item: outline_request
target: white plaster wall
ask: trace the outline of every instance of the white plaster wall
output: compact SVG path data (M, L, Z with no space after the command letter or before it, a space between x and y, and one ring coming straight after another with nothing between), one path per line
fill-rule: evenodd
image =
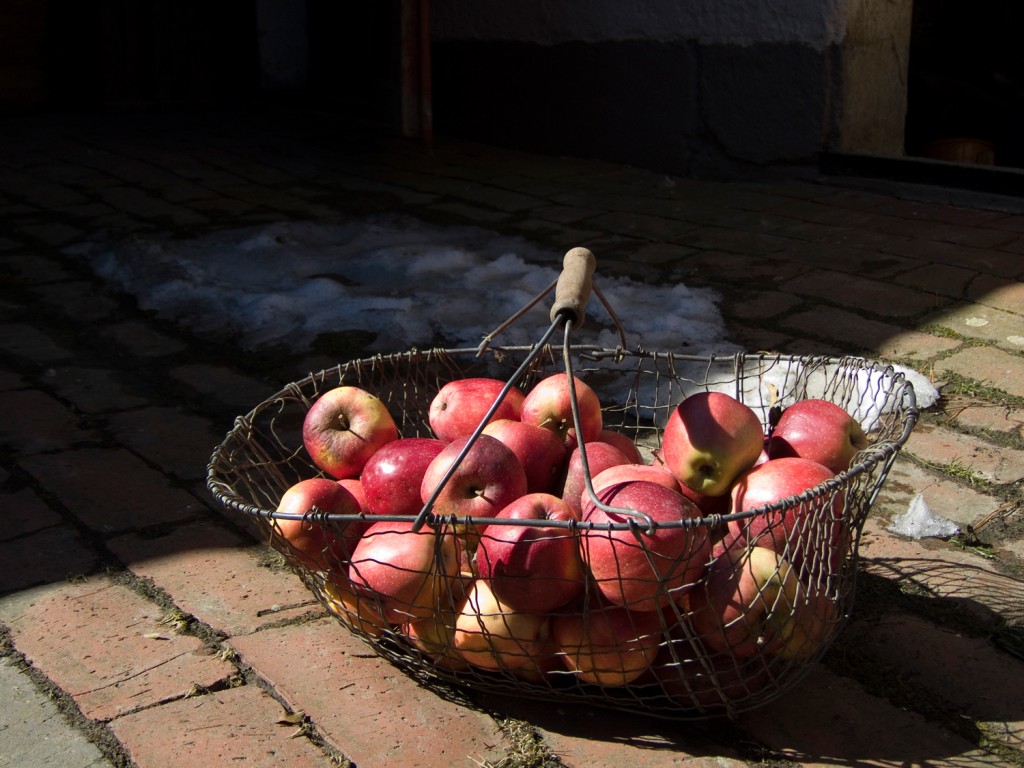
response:
M750 45L758 43L803 43L819 51L844 39L851 5L857 6L862 0L471 0L431 0L432 34L435 40L509 41L549 45L567 42L590 42L636 40L663 42L682 40L696 42L702 45Z

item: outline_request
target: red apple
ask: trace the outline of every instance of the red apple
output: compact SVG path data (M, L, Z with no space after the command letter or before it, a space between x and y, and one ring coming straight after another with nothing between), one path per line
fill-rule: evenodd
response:
M451 606L443 605L429 617L415 620L405 625L402 629L413 645L428 656L439 668L454 671L462 670L468 668L468 663L458 652L455 647L455 630L457 618L461 614L467 597L463 596Z
M580 610L558 612L551 619L551 638L563 656L567 667L581 682L605 686L625 686L639 678L647 672L657 655L663 635L660 613L656 611L644 612L628 610L620 606L603 604L597 599L580 602Z
M337 479L358 476L369 458L381 447L399 437L397 426L384 403L373 394L355 386L339 386L323 393L312 405L304 418L302 435L305 448L315 465Z
M845 554L843 545L845 498L841 491L796 503L786 509L729 521L729 529L733 536L742 536L752 544L770 548L784 555L795 568L818 577L837 573ZM736 482L731 493L734 513L746 512L802 494L833 478L834 474L825 466L808 459L788 457L773 459L746 472Z
M514 610L497 599L485 580L477 580L471 586L462 611L456 619L453 640L454 649L470 664L488 670L514 670L535 663L542 648L548 628L548 620L546 616Z
M580 447L578 445L569 455L561 497L578 513L582 512L583 499L588 496ZM623 452L611 444L601 441L592 441L583 444L591 481L605 470L611 467L629 464L629 460Z
M825 594L804 588L803 593L795 606L791 630L787 636L784 645L774 654L780 658L806 661L816 655L822 648L826 641L837 628L840 617L836 603Z
M626 457L629 463L639 464L643 463L643 458L638 447L632 439L623 433L609 429L602 429L597 440L608 443L619 449Z
M440 440L424 437L408 437L395 440L381 447L366 463L360 477L366 499L365 509L368 514L415 515L422 510L421 487L423 477L429 464L448 445Z
M600 593L609 601L636 611L654 611L680 596L701 578L709 560L712 542L705 527L671 527L665 524L700 517L699 508L680 493L653 482L640 480L608 486L597 494L599 501L608 506L642 511L660 526L651 534L639 522L636 528L611 529L589 528L585 524L628 523L631 517L622 513L604 511L588 498L583 505L583 534L580 539L581 554Z
M527 492L527 480L525 472L515 453L497 438L481 434L471 442L469 438L460 438L448 444L428 465L421 484L421 502L426 504L450 469L452 475L436 495L432 510L437 516L452 517L492 518L507 505ZM464 459L456 462L468 443L469 447ZM475 527L479 532L486 526L478 523Z
M411 520L407 522L378 521L371 524L353 551L349 569L350 581L356 591L371 592L380 598L385 619L391 624L401 624L430 616L449 599L459 571L459 549L462 545L451 530L435 530L428 527L413 532Z
M677 479L666 469L660 465L632 464L625 464L610 467L593 476L592 481L593 489L597 492L609 486L637 480L642 480L656 483L676 492L682 492L681 486Z
M296 560L312 570L325 571L342 567L365 528L365 524L355 521L344 523L329 529L310 519L275 519L273 523L275 532L288 542L287 553L291 554ZM328 514L355 515L360 513L359 500L338 481L326 478L309 478L298 482L289 487L282 496L277 507L277 513L293 515L307 515L315 509Z
M569 450L575 448L581 436L585 443L597 439L603 428L603 417L600 401L593 389L578 377L574 376L573 381L583 434L578 437L574 423L569 377L564 373L554 373L540 380L526 393L521 409L520 420L527 423L539 425L556 433Z
M489 422L481 433L497 438L511 449L518 457L526 474L528 493L545 492L553 492L561 478L566 460L566 448L556 434L540 426L511 419L500 419Z
M442 386L435 395L428 408L428 422L436 437L447 442L473 434L506 386L506 382L494 378L476 377L453 380ZM522 391L512 386L489 420L502 419L518 420L524 396Z
M762 652L773 653L781 650L792 631L794 609L801 597L800 581L790 565L780 554L764 547L753 546L728 550L712 562L703 584L690 591L687 598L692 626L703 644L713 652L731 653L735 658L746 658Z
M481 538L477 549L476 564L480 578L487 581L495 596L504 604L518 611L545 614L563 605L583 591L584 571L578 555L576 536L569 528L537 525L491 524ZM579 521L579 516L566 502L550 494L536 493L520 497L499 512L494 520Z
M684 399L671 413L664 429L660 454L665 466L683 484L702 495L715 496L726 494L736 477L754 465L762 451L764 438L763 428L755 412L747 405L724 393L712 391L692 394Z
M838 405L822 399L808 399L795 402L784 409L770 436L766 450L770 458L791 457L801 457L815 461L827 467L835 474L848 470L855 455L868 447L868 439L860 424Z

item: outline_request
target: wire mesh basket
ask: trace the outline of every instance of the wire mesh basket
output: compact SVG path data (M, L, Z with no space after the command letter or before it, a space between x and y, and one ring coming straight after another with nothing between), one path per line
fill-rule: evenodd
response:
M568 329L561 349L545 343L524 347L413 350L351 361L292 382L242 416L212 454L207 485L220 504L251 517L324 607L375 651L412 676L488 693L597 705L673 719L695 719L733 714L765 704L792 687L826 650L850 614L854 594L858 543L864 520L917 417L913 386L893 368L860 358L741 354L706 356L570 344ZM751 407L769 432L779 410L811 397L838 404L864 425L870 442L847 469L798 494L753 509L704 511L668 522L643 516L525 519L435 514L427 503L417 516L327 512L316 506L297 512L278 511L285 493L299 481L328 477L304 448L302 423L325 392L349 385L377 396L394 418L399 438L433 438L428 413L435 394L448 382L477 377L501 380L525 393L552 374L570 372L600 395L604 429L627 436L648 466L658 462L666 422L679 403L698 392L724 392ZM499 583L500 569L486 559L513 532L529 531L533 546L560 565ZM370 588L380 570L405 585L394 593ZM394 563L383 554L400 547L420 554ZM589 493L593 478L585 465Z

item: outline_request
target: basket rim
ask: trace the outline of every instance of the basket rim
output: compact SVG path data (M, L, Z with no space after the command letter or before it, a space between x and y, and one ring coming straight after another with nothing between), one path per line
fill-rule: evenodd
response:
M305 520L318 523L413 522L419 517L433 530L455 525L474 526L504 525L603 531L645 530L637 521L595 523L590 521L526 520L465 516L442 516L429 511L419 515L331 514L315 507L303 514L277 512L245 500L218 476L223 453L240 432L251 426L251 421L264 408L323 380L333 373L339 374L362 367L385 364L390 361L472 356L480 360L484 353L498 360L504 355L536 352L536 345L523 346L492 346L483 351L478 348L412 348L403 352L382 353L352 360L313 372L287 384L235 419L233 426L213 451L207 466L207 488L219 503L240 514L272 520ZM884 463L891 463L908 439L919 417L913 384L891 365L860 356L806 355L741 351L719 355L703 355L654 350L613 348L596 345L573 345L573 352L587 360L628 357L714 364L730 361L736 366L758 359L804 364L864 367L905 382L906 407L901 411L902 431L892 439L878 441L857 454L850 468L801 493L745 511L653 523L653 527L646 529L649 535L662 528L709 528L729 522L774 514L811 501L827 493L839 493L849 486L852 480ZM867 506L871 506L879 488L875 488ZM547 344L544 353L548 353L554 348Z

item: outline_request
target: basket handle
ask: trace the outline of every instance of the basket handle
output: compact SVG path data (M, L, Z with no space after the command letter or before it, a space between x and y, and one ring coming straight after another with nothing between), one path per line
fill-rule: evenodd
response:
M550 311L550 319L553 324L562 316L568 315L575 328L582 325L586 308L593 286L593 275L596 268L596 258L589 249L582 247L574 247L567 252L563 259L563 268L555 286L555 298Z

